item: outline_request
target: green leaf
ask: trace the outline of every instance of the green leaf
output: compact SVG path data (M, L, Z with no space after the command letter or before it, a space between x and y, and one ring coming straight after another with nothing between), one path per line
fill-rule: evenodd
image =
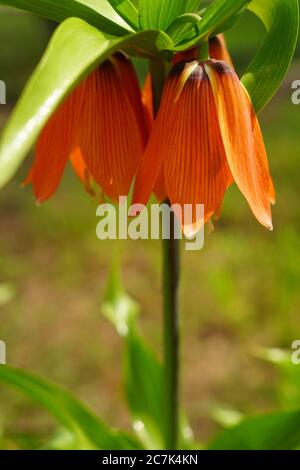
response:
M246 7L261 19L267 30L267 35L263 44L255 56L242 79L242 80L250 95L256 112L260 112L276 92L280 85L290 65L297 42L299 26L299 7L298 0L251 0L216 0L206 9L203 17L198 26L198 33L197 37L183 41L174 48L177 52L200 44L211 35L226 30L231 23L237 20L242 11Z
M124 353L123 360L124 366L123 375L127 402L134 421L134 430L147 449L165 449L164 428L163 393L163 367L152 349L140 334L138 320L139 307L124 291L121 285L118 267L115 263L110 276L105 302L102 307L103 313L114 326L124 341ZM193 449L193 434L186 417L184 413L180 413L179 446L184 449Z
M138 54L143 54L149 57L158 55L161 51L173 48L173 43L167 35L158 31L149 31L137 33L132 33L122 38L109 39L99 31L80 19L70 18L58 27L39 65L27 85L20 100L3 132L0 142L0 187L4 185L13 175L32 146L48 119L67 94L89 73L119 49Z
M187 40L192 39L195 35L195 31L197 31L199 23L201 18L198 14L194 13L186 13L177 17L171 25L167 29L167 33L173 40L175 45Z
M76 438L73 433L66 429L59 427L55 432L53 436L44 444L39 446L37 450L78 450L78 446ZM23 449L23 445L21 448ZM32 447L28 449L32 449Z
M256 356L261 359L276 367L279 372L279 380L276 389L276 393L283 406L293 408L298 406L300 398L300 366L293 361L299 358L298 352L299 344L296 340L292 346L292 350L284 350L276 348L266 349L260 349L256 352Z
M206 8L202 18L198 25L198 34L194 39L183 42L182 44L176 45L176 50L180 51L199 45L204 41L205 41L217 30L224 24L227 24L231 17L233 17L244 8L246 7L250 0L216 0Z
M238 411L234 409L232 409L226 406L220 406L216 405L211 408L210 414L213 420L217 423L223 428L232 428L236 426L241 423L244 419L244 415Z
M17 389L38 404L45 408L64 428L69 430L76 438L76 448L81 449L100 449L105 450L110 449L119 450L136 449L138 445L135 440L125 434L116 431L111 429L83 404L75 398L67 391L49 382L30 373L7 366L0 366L0 382Z
M102 311L106 318L111 322L118 333L122 337L127 337L132 330L134 329L139 311L138 304L127 295L122 288L119 271L117 264L117 262L115 262L112 267L106 293L105 300L102 306Z
M232 429L227 430L221 433L213 443L209 447L210 450L292 450L298 447L300 443L300 410L294 412L290 412L268 415L249 419Z
M104 32L111 35L118 36L126 34L130 31L130 27L119 17L106 0L33 0L0 0L0 4L12 6L33 13L58 22L61 22L70 17L79 17Z
M139 437L146 446L150 449L159 449L163 448L163 388L163 383L162 368L151 348L145 342L138 332L137 324L138 306L122 289L118 273L116 268L114 268L111 275L105 302L102 308L104 314L113 324L118 332L124 339L124 378L126 397L134 422L134 428Z
M249 0L216 0L206 9L202 20L199 26L200 33L208 38L215 29L220 26L234 16L243 8L249 3Z
M108 0L111 5L120 15L126 22L136 30L140 29L139 28L139 12L136 6L131 0Z
M297 44L299 24L299 9L298 0L253 0L248 7L255 15L259 17L264 24L267 31L267 35L264 43L257 53L242 79L250 95L256 111L260 112L276 92L280 85L289 67Z
M221 33L223 33L233 28L240 19L244 12L245 8L242 8L239 12L233 15L227 20L219 26L212 32L212 36L215 36Z
M110 0L76 0L89 6L95 10L99 13L112 20L112 21L121 25L125 25L126 24L119 14L117 14L116 10L111 5L111 4Z
M151 348L147 345L142 337L134 331L130 330L129 334L126 338L126 342L125 346L126 350L124 361L124 378L127 401L134 420L134 427L141 440L151 448L159 449L163 448L163 428L164 424L163 417L163 373L162 368Z
M165 31L172 22L179 16L185 13L189 13L198 12L200 1L196 0L140 0L140 20L142 29L149 29L156 28Z

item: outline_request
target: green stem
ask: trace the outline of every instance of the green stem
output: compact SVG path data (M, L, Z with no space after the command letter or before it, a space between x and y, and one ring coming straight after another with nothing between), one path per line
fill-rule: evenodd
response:
M170 450L178 448L179 423L179 340L180 336L179 321L179 304L178 299L180 270L179 253L180 253L179 240L175 238L174 220L175 216L172 211L171 222L170 239L163 240L163 283L164 305L164 353L165 357L164 370L165 392L164 401L166 422L165 423L165 432L166 448Z
M154 59L150 61L150 71L152 79L153 102L154 110L154 114L156 115L158 111L161 99L163 89L167 73L167 66L166 62L162 59L161 60L157 59L158 60Z
M165 446L167 450L178 449L179 424L179 317L178 297L179 283L179 273L180 269L179 262L179 241L176 237L175 220L175 216L172 211L170 219L170 238L163 241L163 294L164 302L163 304L164 330L164 428ZM153 97L155 114L157 114L164 84L169 65L167 62L151 61L150 68L152 79ZM170 201L166 202L170 207Z
M206 42L202 44L201 45L199 49L199 60L202 62L210 59L209 46L209 41Z

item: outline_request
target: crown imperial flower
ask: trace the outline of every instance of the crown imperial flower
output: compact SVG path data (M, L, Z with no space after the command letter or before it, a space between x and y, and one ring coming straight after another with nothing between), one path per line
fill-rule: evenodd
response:
M128 193L142 156L148 134L147 118L142 102L139 84L132 64L123 54L118 53L105 62L76 87L50 119L43 130L37 142L35 162L24 184L32 183L37 202L41 203L53 195L59 184L69 158L76 173L90 193L90 184L92 179L98 184L107 196L116 201L119 197Z
M267 156L259 124L249 97L233 68L221 60L211 60L201 62L193 60L175 65L166 82L159 111L137 176L134 193L134 203L145 204L158 181L164 185L165 191L172 204L184 205L189 204L195 207L192 226L183 227L189 234L199 229L204 222L196 219L196 204L204 204L206 223L219 209L226 190L234 180L248 202L255 216L262 225L272 230L272 221L270 204L274 199L274 190L270 175ZM160 187L158 192L162 193L164 188Z

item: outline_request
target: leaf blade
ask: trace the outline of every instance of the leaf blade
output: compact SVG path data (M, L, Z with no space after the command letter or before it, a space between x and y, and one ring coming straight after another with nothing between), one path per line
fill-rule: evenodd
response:
M203 16L201 20L198 25L198 33L196 37L191 40L186 41L176 47L176 51L181 51L198 45L209 38L212 33L220 28L224 24L244 8L246 7L250 0L216 0L206 8Z
M47 410L51 415L77 438L77 447L81 448L107 449L123 450L130 446L132 447L134 440L126 436L111 429L83 404L70 393L54 384L28 372L5 365L0 367L0 382L13 387L20 391L32 400Z
M200 2L199 0L176 0L178 1L170 0L140 0L140 16L142 29L147 29L156 28L165 31L167 28L176 18L184 13L190 13L197 12L199 8Z
M37 1L27 0L0 0L0 4L6 5L24 10L52 20L54 21L61 22L70 17L78 17L86 21L90 24L100 29L107 34L120 36L130 32L130 28L114 11L106 0L64 0L63 2L60 0L41 0Z
M136 6L131 0L107 0L110 4L119 15L132 27L136 30L140 29L139 28L139 12Z
M123 378L127 403L134 421L134 428L139 439L147 449L165 449L165 436L164 389L163 366L156 355L153 349L147 342L139 331L138 318L139 310L138 306L124 291L121 284L117 263L115 263L111 272L105 301L102 307L102 311L106 318L112 323L119 335L123 338L124 346ZM184 413L180 411L179 442L180 448L192 449L192 442L193 434Z
M120 280L118 269L114 266L110 278L105 302L102 307L103 313L109 321L113 324L117 331L124 340L123 378L127 403L134 421L134 428L141 441L150 449L159 449L164 447L163 432L162 428L163 426L163 372L162 367L151 348L146 343L138 331L137 319L139 310L137 304L123 291Z
M297 43L299 27L299 7L298 0L253 0L248 7L255 15L259 17L266 27L267 33L266 39L249 66L242 80L250 95L254 106L257 113L260 112L277 91L291 63Z
M274 414L253 418L246 420L237 426L221 433L209 447L210 450L292 450L299 446L300 442L300 410L294 412L290 412Z

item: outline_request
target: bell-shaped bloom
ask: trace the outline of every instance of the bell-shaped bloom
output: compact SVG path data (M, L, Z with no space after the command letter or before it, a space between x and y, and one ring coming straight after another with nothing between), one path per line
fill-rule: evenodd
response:
M129 191L143 153L149 131L138 81L133 66L123 54L119 53L109 59L87 77L65 100L50 119L40 135L37 143L35 161L25 183L32 183L37 202L41 203L50 197L56 190L62 177L66 164L70 160L76 173L82 181L89 192L92 192L91 181L95 181L107 196L114 200L118 200L119 196L127 195Z
M223 34L220 34L216 36L209 39L209 54L212 59L220 60L224 61L233 67L233 62L228 50L225 38ZM146 78L143 89L142 93L142 97L143 103L147 111L148 121L153 122L154 116L153 103L152 84L150 72ZM194 47L194 48L181 52L173 54L173 58L172 63L174 66L182 62L187 62L192 60L196 60L199 56L200 52L200 47Z
M222 61L210 60L203 63L194 60L174 66L167 80L163 93L161 104L136 180L134 192L134 203L146 204L158 180L163 177L166 193L171 203L179 205L183 211L185 204L193 207L191 219L182 227L187 235L192 235L219 210L226 190L234 179L250 206L257 219L267 228L272 229L272 223L270 203L274 196L274 192L270 177L267 156L259 124L250 100L249 96L232 67ZM199 218L197 211L197 204L204 204L204 220Z
M233 67L233 63L227 48L226 40L223 34L220 34L209 39L209 54L212 59L223 60ZM143 101L146 107L148 115L150 118L151 123L153 123L154 117L151 76L149 73L146 78L143 90ZM195 60L199 57L200 51L200 47L194 47L194 48L174 54L172 62L174 66L180 63ZM163 170L161 171L155 184L153 191L159 201L163 201L167 198L167 194L165 186ZM221 204L218 213L218 215L221 211ZM217 217L217 211L214 216Z

